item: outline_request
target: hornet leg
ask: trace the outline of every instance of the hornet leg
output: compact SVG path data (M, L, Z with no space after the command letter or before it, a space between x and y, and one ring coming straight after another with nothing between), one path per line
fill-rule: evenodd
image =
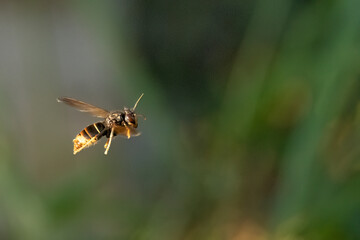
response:
M114 126L111 130L110 137L106 144L105 143L106 149L104 154L107 155L108 151L110 147L113 136L114 130Z

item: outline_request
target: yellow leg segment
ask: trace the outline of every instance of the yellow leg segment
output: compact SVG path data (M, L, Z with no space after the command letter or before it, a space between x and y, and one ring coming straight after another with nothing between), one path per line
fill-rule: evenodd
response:
M105 150L106 149L109 143L109 138L104 146Z
M106 149L104 154L107 155L108 151L110 147L113 136L114 131L114 127L113 129L112 127L109 140L107 142L104 147L106 146Z

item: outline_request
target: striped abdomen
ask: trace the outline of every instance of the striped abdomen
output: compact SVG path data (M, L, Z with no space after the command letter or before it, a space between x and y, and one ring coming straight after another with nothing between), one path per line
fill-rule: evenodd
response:
M92 124L83 129L75 138L73 141L74 145L73 153L75 154L83 149L83 148L88 147L96 143L102 136L106 135L107 131L102 131L106 128L103 122L98 122L93 124Z

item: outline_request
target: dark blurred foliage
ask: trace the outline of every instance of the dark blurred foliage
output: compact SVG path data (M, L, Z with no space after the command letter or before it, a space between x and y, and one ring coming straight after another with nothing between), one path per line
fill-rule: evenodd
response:
M151 2L145 1L138 1L136 8L139 10L136 16L135 23L136 34L134 34L139 46L139 50L144 54L148 62L152 75L156 76L162 87L165 88L172 105L179 111L174 112L181 118L189 117L189 121L194 117L211 112L215 108L220 108L219 99L224 93L225 86L240 42L243 36L253 9L254 1L184 1L178 2L156 1Z
M360 141L359 89L360 2L355 0L307 1L293 0L221 1L79 1L1 1L0 6L0 161L0 239L222 239L239 240L360 239L360 151L357 146ZM139 122L140 136L129 140L119 137L115 139L107 156L103 155L102 142L73 156L71 139L84 127L99 120L56 102L58 96L70 96L107 109L131 107L142 92L146 93L136 109L148 118Z

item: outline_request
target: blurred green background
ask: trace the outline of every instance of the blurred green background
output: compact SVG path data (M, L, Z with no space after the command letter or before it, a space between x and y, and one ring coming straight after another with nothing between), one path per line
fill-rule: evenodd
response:
M132 1L4 1L0 4L0 239L84 239L195 240L208 239L251 240L360 239L360 50L360 0L276 0L238 1L234 0ZM56 102L58 96L73 97L107 109L120 109L124 106L131 107L143 91L144 96L136 110L148 118L139 122L140 136L132 139L116 138L107 156L103 155L105 140L73 156L72 140L80 130L98 119Z

